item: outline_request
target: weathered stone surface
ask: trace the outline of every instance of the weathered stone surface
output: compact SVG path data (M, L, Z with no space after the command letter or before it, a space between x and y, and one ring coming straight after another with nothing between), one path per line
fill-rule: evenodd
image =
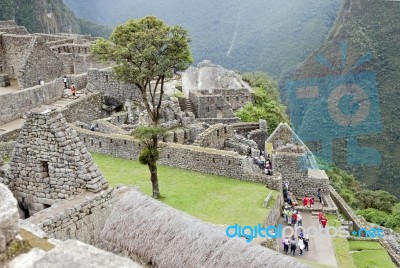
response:
M233 71L226 69L219 65L214 64L208 60L204 60L198 64L197 68L191 67L185 71L182 75L182 87L184 92L186 96L188 96L188 92L193 90L216 89L228 88L231 89L239 89L246 88L249 90L251 90L250 86L245 82L242 79L238 74Z
M5 249L7 244L14 239L18 232L18 224L19 216L18 212L17 201L14 197L12 193L5 185L0 183L0 201L1 199L0 206L0 252L3 252Z
M62 243L58 246L47 253L39 249L34 248L29 253L20 255L9 264L7 268L52 268L56 267L61 268L81 268L79 267L86 268L92 267L101 268L101 267L108 268L140 268L142 266L127 258L121 257L81 242L74 240L69 240Z
M17 140L10 165L10 171L7 175L10 182L10 186L14 191L15 195L23 207L31 215L62 199L66 199L70 197L78 195L86 189L90 191L97 192L108 187L107 182L97 168L90 155L85 149L77 136L76 132L67 124L65 119L60 112L52 108L43 108L34 110L27 114L24 125Z
M7 265L7 268L34 268L34 263L38 260L42 258L46 253L46 252L42 250L37 248L32 248L28 253L22 254L17 257L13 260Z

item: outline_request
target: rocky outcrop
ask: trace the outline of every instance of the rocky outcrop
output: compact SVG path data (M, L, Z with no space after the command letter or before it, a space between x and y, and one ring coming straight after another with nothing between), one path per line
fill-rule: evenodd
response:
M187 97L189 95L189 91L196 90L211 89L241 89L245 88L251 91L251 87L247 83L243 81L240 75L231 70L228 70L219 65L213 64L210 60L205 60L198 64L197 68L193 67L188 68L182 75L182 87L185 94Z

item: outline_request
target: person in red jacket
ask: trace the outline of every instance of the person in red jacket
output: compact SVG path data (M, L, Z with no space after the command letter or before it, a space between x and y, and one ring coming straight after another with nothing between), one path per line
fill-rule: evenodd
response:
M321 218L321 223L323 227L324 228L325 228L327 224L327 220L325 216L323 216L322 220Z
M324 218L325 217L322 211L318 213L318 217L320 224L323 217Z
M314 204L314 198L312 198L308 201L310 202L310 207L313 208Z
M303 206L306 207L307 207L309 202L309 199L306 195L303 199Z
M292 222L295 226L296 225L297 219L297 211L295 211L292 215Z

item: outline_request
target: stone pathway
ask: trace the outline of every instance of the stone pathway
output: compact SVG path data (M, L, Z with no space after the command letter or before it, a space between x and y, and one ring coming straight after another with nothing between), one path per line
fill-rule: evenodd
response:
M297 248L295 258L303 259L317 263L333 267L338 267L332 240L329 236L325 235L326 230L324 230L321 236L314 237L310 237L309 246L309 251L303 251L303 255L299 257L299 251ZM301 212L303 220L303 227L307 228L311 226L318 228L320 224L319 223L318 218L312 216L311 212ZM281 239L279 239L280 253L284 254ZM282 220L283 228L288 225ZM297 236L295 241L298 241Z

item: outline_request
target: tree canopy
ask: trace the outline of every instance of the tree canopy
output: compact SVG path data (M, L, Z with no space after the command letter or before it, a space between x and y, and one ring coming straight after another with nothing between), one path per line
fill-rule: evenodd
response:
M141 126L133 134L144 142L145 146L140 155L140 162L147 165L151 175L150 179L153 187L153 197L157 199L160 195L158 184L157 167L157 161L159 157L158 142L159 136L165 131L158 126L161 115L161 107L163 99L165 78L172 77L174 68L185 69L192 63L192 57L189 45L190 40L187 31L179 26L168 26L162 21L153 16L149 16L139 20L130 20L124 24L116 27L109 40L101 39L97 40L91 47L91 52L103 61L110 61L114 63L113 72L116 78L122 82L136 85L140 91L142 98L142 102L152 122L151 126Z
M116 78L126 83L131 83L137 85L142 94L144 104L152 120L154 125L157 125L160 114L161 100L164 93L163 85L165 78L173 75L172 70L174 66L180 69L186 69L192 62L192 57L189 45L190 40L187 31L179 26L168 26L162 21L153 16L149 16L139 20L133 19L122 25L117 26L111 35L110 40L100 39L92 46L92 53L96 55L101 59L114 61L116 65L112 68Z

